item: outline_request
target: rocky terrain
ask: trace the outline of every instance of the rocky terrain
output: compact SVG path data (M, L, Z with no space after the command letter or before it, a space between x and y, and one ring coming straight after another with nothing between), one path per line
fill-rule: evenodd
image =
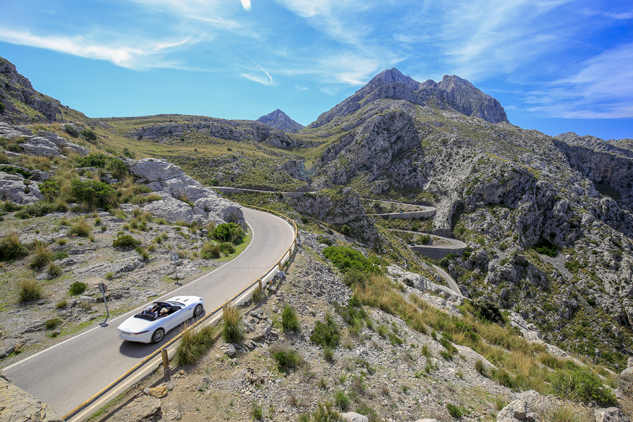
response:
M363 88L298 133L287 133L264 123L175 115L93 120L61 106L49 113L45 101L9 63L3 62L5 83L0 131L0 191L5 201L0 231L7 244L17 230L19 244L30 246L28 258L7 257L2 268L3 303L2 345L7 363L80 330L101 314L94 284L106 278L111 285L117 313L172 286L168 252L176 250L183 254L183 274L199 274L214 263L199 256L213 224L243 221L238 208L208 188L213 185L256 187L275 193L233 195L241 201L285 211L301 225L303 245L287 275L263 303L244 309L243 325L248 335L232 358L224 355L237 347L219 342L199 365L176 369L169 380L147 379L142 387L161 387L162 402L131 390L130 403L141 401L153 420L252 419L261 405L262 418L295 420L331 402L333 410L364 412L371 420L537 420L567 420L550 413L566 408L580 420L627 420L616 411L596 410L616 403L630 417L630 381L615 374L632 370L627 359L633 354L632 247L632 150L630 140L603 140L566 133L555 138L509 124L500 103L457 76L419 83L392 68L378 75ZM467 245L463 252L432 261L409 250L407 232L455 237ZM435 207L435 215L415 220L391 220L376 216L375 200L391 200ZM361 276L347 274L322 251L328 245L352 248L370 260ZM341 330L341 345L328 353L309 338L328 312ZM19 304L17 278L40 282L45 298ZM280 346L298 351L306 365L282 369L271 355ZM576 376L600 394L613 388L619 400L582 399L572 385ZM280 313L286 303L298 313L301 329L294 333L280 331ZM433 265L442 266L457 282L466 299L451 296ZM111 245L114 238L129 233L141 242L140 249L119 250ZM70 283L92 277L87 295L68 295ZM367 312L362 324L349 321L349 312ZM44 267L32 262L47 249L51 255ZM283 192L309 188L316 192L294 195ZM375 290L394 303L372 295ZM86 186L100 193L86 195Z
M368 307L364 322L358 326L349 318L350 300L359 290L352 290L343 282L339 272L328 265L323 252L329 242L341 241L340 237L301 232L302 245L287 271L287 277L274 281L261 303L249 303L242 311L242 325L246 335L242 345L225 343L221 340L194 366L175 366L164 376L157 374L143 381L115 403L97 421L183 420L317 420L318 406L331 406L330 420L337 420L337 412L344 420L363 421L504 421L544 421L561 420L561 409L574 417L576 421L629 420L619 409L595 409L553 396L542 395L535 391L517 392L498 382L492 374L504 365L499 362L492 363L470 347L446 341L449 336L414 329L387 306L382 309ZM398 296L425 309L437 309L435 317L445 313L467 320L463 298L419 275L391 266L387 272L397 288ZM327 354L312 338L316 325L330 314L341 331L340 345ZM285 368L274 357L279 350L293 351L302 361L295 367ZM299 327L292 331L283 329L284 311L289 306L298 315ZM530 327L519 316L515 316L517 329L528 332ZM608 415L601 420L593 414ZM514 365L504 360L507 369ZM566 356L554 347L553 352Z
M281 110L278 109L270 113L257 119L257 121L267 124L270 126L288 133L295 133L301 130L304 126L291 119L290 117Z

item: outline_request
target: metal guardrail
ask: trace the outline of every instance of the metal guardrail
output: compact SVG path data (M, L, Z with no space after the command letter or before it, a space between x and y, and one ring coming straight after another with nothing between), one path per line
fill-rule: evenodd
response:
M296 223L288 217L278 212L260 207L250 205L247 207L271 213L281 217L290 222L293 229L293 241L291 245L277 262L267 272L222 305L218 307L193 324L190 328L194 329L218 314L222 309L225 304L232 302L257 285L267 284L266 279L274 272L273 277L281 270L281 266L292 256L293 249L297 246L298 229ZM69 421L87 408L124 381L133 374L149 363L155 358L161 354L161 350L175 344L182 336L183 330L172 339L144 359L97 393L68 413L62 417L64 421Z

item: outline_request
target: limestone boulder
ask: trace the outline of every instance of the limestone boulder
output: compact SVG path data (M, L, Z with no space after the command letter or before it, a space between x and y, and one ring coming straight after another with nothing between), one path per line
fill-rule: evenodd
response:
M27 185L23 176L16 174L11 174L0 172L0 199L14 202L21 205L31 204L43 199L43 196L39 190L37 183L32 182Z
M49 157L61 157L61 150L58 145L54 142L46 138L36 136L31 138L27 141L20 144L19 145L26 154L33 155Z
M357 422L369 422L369 418L366 416L359 414L355 412L349 412L341 414L341 416L344 421Z
M189 223L195 220L195 215L191 206L185 202L177 199L164 192L157 193L163 198L161 200L150 202L141 209L147 211L158 217L162 218L171 223L182 221Z
M148 184L151 189L164 199L144 205L143 210L148 211L171 222L182 221L189 223L195 221L201 224L205 224L210 221L218 224L228 222L232 222L245 226L245 220L239 205L224 198L214 190L204 187L201 183L187 175L181 168L164 160L147 158L128 162L129 169L139 180Z
M629 418L618 408L614 407L609 408L602 408L594 410L594 414L595 422L630 422Z

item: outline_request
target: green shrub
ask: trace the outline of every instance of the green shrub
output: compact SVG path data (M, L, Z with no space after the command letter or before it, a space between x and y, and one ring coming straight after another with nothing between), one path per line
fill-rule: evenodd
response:
M69 293L74 296L79 295L86 291L88 287L86 283L80 282L75 282L71 284L69 289Z
M335 404L344 412L345 412L349 409L350 405L350 400L349 398L344 391L340 390L336 392L335 392L334 396Z
M228 255L235 253L235 249L233 245L230 243L221 243L219 246L219 251Z
M314 422L328 422L343 421L340 413L332 409L332 403L328 402L324 404L320 402L317 405L317 407L312 414L312 418Z
M18 174L22 175L25 179L27 179L31 176L31 172L28 171L18 167L8 166L2 166L1 168L0 166L0 171L10 174Z
M221 256L220 247L217 245L210 243L205 243L202 248L200 254L203 259L216 259L220 257Z
M482 375L486 376L486 370L481 359L478 359L475 364L475 367L476 371Z
M190 365L196 363L207 350L212 347L215 341L215 337L216 327L210 326L206 326L201 328L195 329L192 327L186 327L181 336L181 341L176 351L176 359L179 365Z
M143 243L140 240L136 239L130 235L120 235L115 239L113 241L113 248L131 248L139 246Z
M558 250L556 246L551 242L544 238L540 238L538 242L535 244L533 248L537 253L546 255L554 258L557 256Z
M55 308L58 309L62 309L66 308L68 304L66 299L62 299L55 304Z
M351 248L343 246L334 246L323 249L324 256L329 260L340 270L344 273L346 273L351 270L355 270L366 273L374 273L376 274L380 272L379 268L371 263L361 252Z
M464 407L458 406L448 403L446 406L449 413L453 418L458 419L465 415L469 414L470 412L466 409Z
M334 242L330 239L324 236L319 236L317 239L317 240L320 244L324 244L329 246L333 246Z
M473 304L476 310L475 314L482 319L493 322L502 322L503 320L499 306L496 304L487 300L481 300L473 302Z
M40 299L42 296L42 289L40 285L34 280L30 279L24 279L20 282L19 297L21 302L28 302Z
M341 229L341 233L346 236L350 236L352 234L352 230L348 225L344 224Z
M251 413L254 419L258 420L262 420L263 414L262 405L257 403L252 402L252 408Z
M6 109L6 105L2 103L0 103L0 113L3 113Z
M617 400L613 392L604 385L598 376L589 371L588 368L577 368L562 370L556 373L552 380L552 391L561 397L572 398L582 401L588 404L593 402L602 407L608 407L617 405Z
M80 134L80 132L73 126L69 124L64 124L63 127L64 131L73 137L78 137Z
M28 250L26 246L19 241L19 237L17 233L13 233L3 237L0 241L0 259L4 261L22 258L28 255Z
M149 261L149 255L145 248L139 246L135 248L135 250L141 257L144 261Z
M361 329L363 325L363 320L367 318L367 314L365 310L360 302L355 296L351 296L353 297L348 301L348 305L346 307L340 306L336 306L336 310L339 315L344 319L346 323L357 330Z
M53 259L53 255L46 245L42 244L37 244L34 248L34 255L29 266L34 269L39 270L43 268L50 263Z
M49 275L55 278L60 277L63 273L63 269L59 266L51 262L48 267L47 271Z
M49 330L52 329L53 329L62 324L62 323L61 319L57 318L53 318L46 321L45 322L45 328Z
M91 129L84 129L79 133L88 140L95 141L97 138L97 134Z
M288 331L298 332L300 329L300 324L296 313L293 307L285 303L282 313L282 327L284 332L290 332Z
M21 209L22 208L21 206L10 201L7 201L2 204L2 210L6 212L13 212Z
M454 253L449 253L443 258L438 261L438 265L442 266L440 267L448 268L448 267L453 259L459 256L458 254Z
M253 302L258 304L263 302L263 301L265 297L263 290L258 286L253 290L252 297Z
M223 306L223 324L222 333L224 341L228 343L234 343L241 344L244 338L244 334L241 325L241 316L238 308L233 304L229 302Z
M43 194L46 199L50 201L58 197L60 192L60 184L54 181L48 180L40 184L39 188L41 193Z
M334 360L334 354L333 349L329 348L330 347L325 347L323 352L323 356L325 360L329 362L333 362Z
M340 339L340 334L339 329L333 317L329 313L325 315L324 322L317 321L312 335L310 337L310 341L323 347L335 348L339 345Z
M91 235L92 227L88 223L83 216L77 219L71 223L70 228L68 232L69 236L74 234L81 237L88 237Z
M68 257L69 256L67 252L65 251L57 251L59 252L54 252L52 256L53 261L64 259ZM64 243L60 243L60 245L65 244L65 241ZM64 239L59 239L62 240L66 240Z
M230 242L237 245L243 242L245 234L241 227L237 224L233 223L224 223L215 227L213 233L213 237L218 240L225 242Z
M368 281L368 274L360 270L352 268L345 272L343 279L343 283L350 287L356 284L363 285Z
M278 368L282 371L287 372L299 368L303 363L303 359L300 354L296 351L288 348L284 345L276 345L271 348L271 354L277 363Z
M580 262L576 260L571 260L573 261L568 261L564 263L565 268L569 270L572 273L577 273L582 266Z
M117 204L118 193L114 188L104 183L91 180L82 181L74 178L71 182L71 189L74 200L93 208L111 208Z
M428 245L431 241L431 237L428 235L425 235L421 236L419 241L421 245Z

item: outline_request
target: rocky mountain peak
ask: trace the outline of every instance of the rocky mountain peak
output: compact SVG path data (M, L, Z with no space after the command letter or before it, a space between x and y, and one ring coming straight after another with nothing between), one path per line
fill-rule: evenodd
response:
M302 129L305 127L292 119L285 113L281 109L276 109L276 110L268 114L257 119L257 121L264 123L274 128L284 131L284 132L295 133Z
M418 90L420 87L420 83L408 76L403 75L396 67L389 69L382 72L373 78L365 87L378 86L400 82L414 90Z
M324 125L338 117L342 117L354 113L365 105L381 99L390 99L406 101L421 106L432 104L440 108L451 108L463 114L473 117L479 117L491 123L508 122L507 116L504 109L498 101L480 90L467 80L454 75L445 75L439 83L431 80L421 83L403 74L396 68L391 68L379 73L353 95L327 112L323 113L309 127L314 128Z

